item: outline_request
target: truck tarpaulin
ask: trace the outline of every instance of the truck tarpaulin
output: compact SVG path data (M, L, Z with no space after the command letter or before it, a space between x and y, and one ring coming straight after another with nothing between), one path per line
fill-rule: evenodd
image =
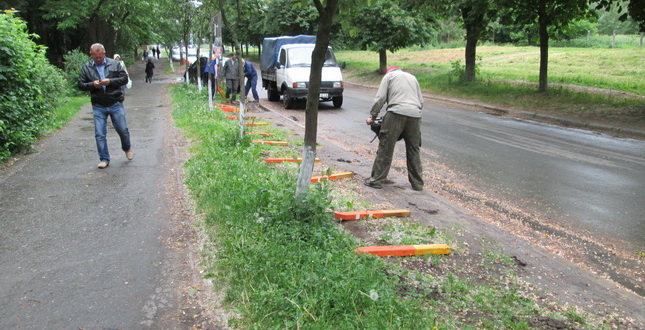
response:
M284 36L272 38L265 38L263 42L263 48L261 56L261 70L264 71L274 70L278 61L279 51L281 46L287 44L316 44L316 36L310 35L299 35L297 36Z

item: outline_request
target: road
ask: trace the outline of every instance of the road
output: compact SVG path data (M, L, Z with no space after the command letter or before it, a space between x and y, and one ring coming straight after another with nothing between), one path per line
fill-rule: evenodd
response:
M574 235L583 234L597 241L609 242L632 252L645 250L645 202L645 141L613 137L608 135L536 122L491 115L466 106L426 99L422 128L423 156L431 164L442 164L458 177L464 178L469 186L495 198L498 202L511 205L533 215L537 222L556 225L560 229ZM319 115L319 133L360 151L376 148L376 142L369 144L373 134L364 126L376 89L350 87L346 89L342 109L334 109L328 104L322 103ZM304 124L303 104L299 109L288 111L281 109L279 103L272 103L270 107ZM426 175L434 169L425 167Z

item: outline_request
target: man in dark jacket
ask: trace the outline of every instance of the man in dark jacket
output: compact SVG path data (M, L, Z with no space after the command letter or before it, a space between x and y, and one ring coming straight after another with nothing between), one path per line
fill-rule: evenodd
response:
M258 77L256 69L253 66L251 62L246 61L242 60L244 67L244 76L246 77L245 92L245 98L251 89L253 96L256 103L259 102L259 96L256 88Z
M107 116L111 118L112 123L121 140L121 148L125 153L128 160L132 160L134 155L131 148L130 137L123 105L124 97L121 86L126 85L128 81L128 75L118 62L105 56L104 45L96 43L91 46L90 51L91 60L83 64L79 77L78 88L84 91L90 91L93 112L96 144L100 160L98 167L102 169L109 165L110 159L107 143Z

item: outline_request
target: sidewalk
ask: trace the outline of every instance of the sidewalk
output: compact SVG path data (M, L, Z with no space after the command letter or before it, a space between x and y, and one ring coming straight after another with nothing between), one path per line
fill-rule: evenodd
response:
M128 69L134 86L126 92L125 108L135 157L129 162L121 150L118 136L110 124L108 130L108 142L111 158L110 167L99 169L90 104L84 106L76 117L65 127L39 142L36 153L26 155L0 172L0 328L90 329L191 328L192 315L198 314L186 301L188 283L191 279L191 260L187 257L186 240L177 243L178 223L166 190L175 181L179 164L168 129L172 128L167 86L159 77L164 73L165 61L155 61L156 69L153 84L144 83L144 62L138 61Z

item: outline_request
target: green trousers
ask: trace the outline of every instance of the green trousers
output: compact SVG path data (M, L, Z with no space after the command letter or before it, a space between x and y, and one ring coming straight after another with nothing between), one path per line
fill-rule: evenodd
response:
M423 188L424 183L422 177L422 166L420 157L421 135L420 128L421 118L415 118L396 114L388 111L384 118L379 135L379 144L375 161L374 162L371 174L371 181L375 183L382 183L387 177L391 166L393 153L397 141L400 137L405 141L406 149L406 161L408 173L408 178L413 188L418 189Z

